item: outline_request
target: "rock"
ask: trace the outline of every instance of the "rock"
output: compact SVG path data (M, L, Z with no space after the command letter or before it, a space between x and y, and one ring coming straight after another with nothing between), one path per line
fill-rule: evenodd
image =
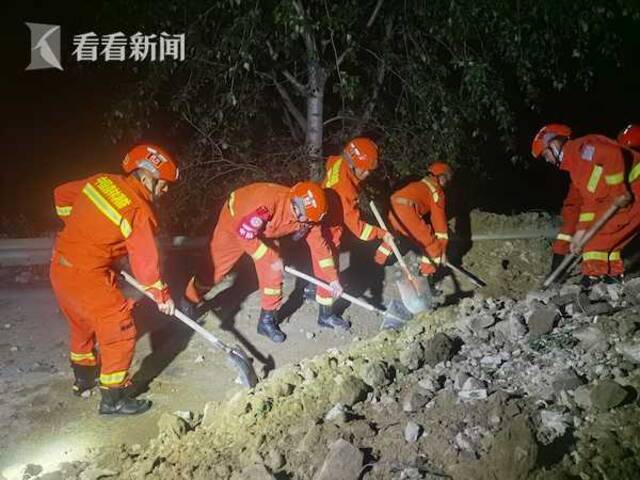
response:
M420 367L424 359L424 352L422 347L419 342L415 341L409 344L406 348L401 351L399 357L400 363L410 371L415 370Z
M590 305L585 306L584 313L591 316L599 315L603 315L611 312L615 308L607 302L597 302L599 303L594 303Z
M275 480L275 478L264 465L260 464L256 464L243 469L241 473L237 472L230 478L233 480Z
M562 391L567 390L574 390L578 387L584 384L584 381L576 374L574 370L570 369L567 369L560 372L556 375L552 381L552 387L555 393L558 394Z
M556 309L552 307L543 306L535 306L533 312L528 321L529 333L529 338L534 339L538 338L548 333L552 330L558 316L558 313Z
M357 480L360 475L364 456L362 452L350 443L342 439L339 439L332 444L323 464L318 473L314 476L314 480Z
M335 380L336 386L332 390L330 394L330 401L333 403L342 403L345 407L349 407L365 399L369 388L362 380L352 375L348 375L346 376L338 376Z
M458 397L463 400L471 400L486 399L488 395L486 384L482 381L474 378L474 377L470 377L465 380L459 393L458 392Z
M607 336L597 327L593 325L591 325L577 329L571 333L579 341L581 346L586 350L597 350L602 351L608 348Z
M574 396L574 400L576 404L584 410L590 410L592 407L592 403L590 394L591 390L591 385L583 385L575 389Z
M417 389L411 389L405 396L403 400L403 406L402 404L403 411L408 413L417 411L427 404L432 397L423 394L427 392L420 391Z
M538 440L544 445L549 445L557 438L562 437L566 432L569 421L569 416L553 410L542 410L540 413L540 423L541 427L537 436Z
M621 343L616 346L616 351L622 355L626 360L632 362L636 364L640 364L640 341L636 340L631 342Z
M637 324L634 318L625 317L618 319L618 333L622 339L623 338L633 334L637 328Z
M424 391L434 393L438 391L441 387L440 383L436 380L429 376L422 379L418 382L418 387Z
M306 338L309 340L313 339L315 337L315 333L307 331L306 334Z
M65 477L64 473L59 471L54 471L56 472L51 472L43 474L38 477L38 480L67 480L67 477ZM4 477L3 478L0 474L0 480L5 480Z
M7 324L4 324L4 328L6 329L10 329L12 326L13 325L9 323L5 323Z
M528 421L523 415L519 415L509 422L506 428L502 430L497 434L488 454L486 464L494 473L495 478L518 480L528 478L528 473L535 467L538 451L537 445Z
M369 387L375 388L387 385L390 381L388 371L386 365L382 362L372 362L364 364L360 371L360 377Z
M595 385L591 391L590 394L591 401L594 408L602 412L607 411L623 403L627 396L627 391L620 385L616 382L611 380L603 380Z
M14 345L15 346L11 346L9 350L12 352L17 352L19 351L19 347Z
M500 367L504 362L508 360L509 356L506 352L501 352L496 355L487 355L481 358L480 363L481 366L490 369L494 370Z
M83 471L80 475L80 480L96 480L103 479L116 476L119 472L108 469L90 467Z
M189 429L189 424L183 419L173 414L163 413L158 421L158 427L160 436L164 436L173 439L181 438Z
M276 450L272 449L267 454L264 459L265 464L272 472L276 472L284 466L286 462L284 455Z
M456 390L462 390L464 384L470 377L467 373L463 371L460 371L455 374L454 378L453 387Z
M194 363L197 364L202 363L206 360L205 359L204 355L199 355L195 358Z
M22 475L23 480L27 480L36 477L43 471L43 467L40 465L36 464L32 464L30 463L25 466L22 472L23 477Z
M444 334L439 332L431 338L426 341L424 347L424 362L433 368L437 364L451 359L454 353L454 344L451 338Z
M486 312L482 312L474 317L471 321L469 325L470 328L475 335L481 338L488 338L488 332L485 331L490 327L495 324L496 318L492 315Z
M202 420L201 423L202 426L208 426L213 422L214 416L219 407L219 402L211 401L206 403L204 407Z
M345 423L347 420L348 414L343 404L337 403L328 411L324 418L325 421L330 422L335 421L341 423Z
M470 439L462 432L458 432L454 438L454 443L457 448L462 452L466 453L470 458L475 458L476 452L474 447Z
M624 293L627 300L632 304L636 305L640 305L640 277L636 277L625 281L624 288Z
M420 435L422 430L421 426L411 420L407 422L404 432L404 437L407 442L412 443L416 442Z

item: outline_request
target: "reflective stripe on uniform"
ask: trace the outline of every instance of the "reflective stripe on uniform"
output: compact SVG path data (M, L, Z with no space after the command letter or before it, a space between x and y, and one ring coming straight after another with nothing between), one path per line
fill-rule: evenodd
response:
M57 215L61 217L68 216L70 215L72 211L72 207L70 206L62 207L56 206L56 211Z
M430 190L432 194L433 199L436 204L439 200L439 195L437 189L434 185L432 185L430 181L425 178L424 177L421 181L426 185L427 185Z
M264 243L260 242L260 244L254 253L251 255L255 262L261 259L267 253L268 249L268 248Z
M596 251L593 251L589 252L584 252L583 255L583 260L586 261L608 261L609 257L609 256L608 252Z
M442 257L430 257L424 256L420 257L420 263L433 264L437 264L440 262L441 258Z
M235 192L232 192L229 197L228 204L228 208L231 214L231 216L235 216L234 208L235 198Z
M316 302L322 305L329 305L329 306L333 304L334 300L332 297L324 297L317 294L316 297Z
M90 360L95 361L96 359L95 355L91 352L87 353L80 353L70 352L70 360L73 362L77 362L85 360Z
M623 183L624 179L624 174L625 173L621 172L616 174L605 176L605 181L607 185L617 185Z
M131 234L132 229L129 223L90 183L86 183L83 189L83 192L99 210L102 213L113 223L118 226L125 239L129 237Z
M100 383L107 386L110 385L115 385L122 384L125 380L127 376L127 370L123 371L120 371L107 374L100 374Z
M334 164L327 173L326 182L326 188L331 188L339 182L340 178L340 167L342 162L342 158L339 158Z
M392 201L400 205L407 206L412 206L416 203L411 200L403 197L396 197L392 199Z
M560 233L556 236L556 240L571 242L572 240L572 235L564 234L565 233Z
M368 240L369 236L373 230L373 226L369 224L365 224L365 226L359 238L364 241Z
M325 258L318 261L319 266L322 268L328 268L336 266L332 257L328 257L330 258Z
M595 213L591 212L584 212L579 214L579 221L582 222L589 222L594 220L595 218Z
M595 165L593 169L590 177L587 184L587 190L592 193L596 190L597 186L603 171L603 167L599 165Z
M640 163L637 163L631 170L628 179L629 182L632 182L639 178L640 178Z
M621 259L621 255L620 251L614 251L609 254L609 261L620 261Z
M444 233L436 232L435 235L437 239L444 239L448 240L448 233Z
M385 256L389 256L391 253L391 251L383 246L381 245L380 245L377 250L379 252Z
M282 294L282 292L281 288L264 288L263 291L264 295L271 296L278 296Z

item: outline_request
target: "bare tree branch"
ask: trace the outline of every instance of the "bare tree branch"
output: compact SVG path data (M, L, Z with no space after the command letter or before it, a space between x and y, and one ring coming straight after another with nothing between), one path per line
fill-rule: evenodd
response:
M380 9L381 8L384 1L385 0L378 0L378 1L375 8L366 24L366 28L368 29L372 26L376 19Z
M284 104L289 112L293 117L303 132L306 131L306 122L304 116L296 106L286 90L279 81L278 82L273 72L272 77L275 86L278 92L283 100Z
M294 85L301 95L306 95L308 92L308 87L299 82L288 70L284 70L283 74L288 81L293 85Z

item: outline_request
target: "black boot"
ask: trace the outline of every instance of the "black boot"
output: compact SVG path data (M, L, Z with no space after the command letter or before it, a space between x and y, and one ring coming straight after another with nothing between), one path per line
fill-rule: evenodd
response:
M333 307L329 305L324 305L320 304L319 307L318 324L323 327L330 328L340 328L348 330L351 326L350 322L344 319L338 315L333 312Z
M99 408L99 414L106 414L131 415L145 413L151 406L151 401L131 398L125 394L125 387L113 388L108 388L100 386L102 396Z
M597 284L603 281L605 277L583 275L580 281L580 285L584 291L589 290L595 286Z
M97 368L96 366L88 366L75 364L71 364L75 379L73 386L72 385L73 394L77 396L82 396L83 393L91 390L96 386Z
M262 309L260 315L259 322L257 328L257 333L266 336L275 343L282 343L286 337L284 333L279 329L277 318L277 311L273 310L266 310Z

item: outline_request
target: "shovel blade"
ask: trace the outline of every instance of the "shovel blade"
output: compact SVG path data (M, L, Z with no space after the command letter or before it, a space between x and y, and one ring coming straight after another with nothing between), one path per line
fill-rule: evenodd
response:
M396 281L402 302L408 311L415 315L422 312L427 311L432 309L432 297L427 278L415 278L413 282L411 282L406 279Z
M392 300L387 306L380 328L381 329L387 329L400 330L406 325L407 321L411 320L413 317L412 313L406 309L402 303L397 300Z
M242 348L237 345L234 345L227 354L227 363L237 372L236 383L237 383L250 388L254 387L258 382L257 375L248 357Z

